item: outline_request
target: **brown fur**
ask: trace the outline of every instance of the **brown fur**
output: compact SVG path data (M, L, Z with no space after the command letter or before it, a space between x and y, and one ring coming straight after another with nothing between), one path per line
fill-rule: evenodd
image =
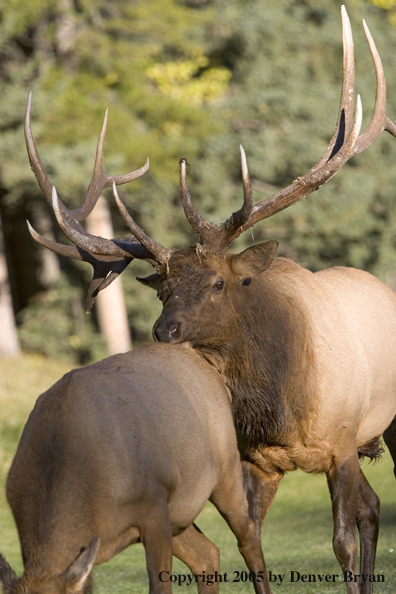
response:
M19 579L0 555L0 583L5 594L87 594L90 590L89 576L92 565L103 563L134 542L144 542L151 593L171 593L171 582L162 583L157 579L160 571L171 571L172 552L188 565L193 573L219 571L218 549L191 525L209 497L220 511L237 537L240 550L251 572L265 571L259 536L249 518L228 393L219 375L190 348L150 345L134 352L114 356L94 365L70 372L39 398L26 425L7 479L7 497L17 525L24 565L24 575ZM255 582L256 592L266 594L265 585ZM207 585L201 582L198 589L201 594L208 594ZM218 591L216 584L210 591Z
M361 566L361 573L372 573L378 521L371 523L369 509L377 508L377 500L359 468L358 456L378 457L379 452L378 439L394 418L396 411L396 296L388 287L367 273L341 267L314 274L281 257L271 262L270 250L264 245L251 248L255 261L248 250L238 255L227 254L224 259L209 253L197 255L193 249L176 251L169 262L168 272L156 281L164 308L152 331L158 341L178 343L187 341L223 375L231 393L240 449L244 460L246 481L248 498L254 506L250 513L259 527L276 491L276 486L284 472L299 468L307 472L326 472L333 501L336 527L343 525L343 533L335 533L334 548L342 567L355 571L357 552L351 556L349 551L356 548L353 526L356 519L364 545ZM274 494L258 503L257 493L267 490ZM358 585L347 586L349 594L356 594ZM364 593L371 593L371 586L363 586Z
M367 457L371 461L376 462L380 460L385 451L380 442L380 438L374 438L374 439L360 447L358 450L359 457Z

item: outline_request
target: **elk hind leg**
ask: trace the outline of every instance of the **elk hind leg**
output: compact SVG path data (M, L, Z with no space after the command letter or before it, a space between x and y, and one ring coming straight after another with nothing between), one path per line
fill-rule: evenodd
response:
M344 573L344 577L348 594L359 594L359 584L355 579L357 572L358 547L355 532L355 522L357 515L360 470L358 457L355 449L355 454L339 461L335 460L327 476L328 484L332 501L334 525L333 548L337 559Z
M172 568L172 529L167 506L164 501L164 504L151 507L146 516L148 521L140 527L141 531L141 539L145 548L146 564L149 580L149 594L172 594L172 587L170 579Z
M360 468L358 499L356 521L359 530L360 544L360 574L366 576L373 575L376 551L379 529L379 514L380 502L378 497L368 482ZM367 579L361 581L361 594L372 594L373 588L373 583Z
M172 544L172 550L173 554L189 567L195 577L199 594L217 594L219 590L219 584L220 564L220 553L218 547L207 538L199 529L195 524L190 526L179 535L173 537ZM213 581L213 585L208 585L207 581ZM201 578L205 574L205 581ZM207 580L212 576L213 580Z

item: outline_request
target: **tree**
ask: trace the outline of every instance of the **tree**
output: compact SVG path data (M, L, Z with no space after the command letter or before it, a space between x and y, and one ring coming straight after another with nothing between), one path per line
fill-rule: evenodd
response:
M125 352L131 349L131 341L126 308L122 288L122 280L120 276L104 291L100 292L97 298L97 313L100 331L105 336L107 344L107 348L110 355ZM94 235L108 238L112 238L114 234L109 208L107 203L103 197L100 197L94 210L87 218L87 228L88 232Z
M0 344L0 356L16 356L20 354L20 348L17 333L13 309L9 281L4 242L2 225L0 216L0 317L1 321Z

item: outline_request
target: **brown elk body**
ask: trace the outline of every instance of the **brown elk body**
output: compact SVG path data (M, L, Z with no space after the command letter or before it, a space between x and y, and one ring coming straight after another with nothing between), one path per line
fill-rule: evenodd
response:
M314 274L285 259L276 258L267 269L260 273L257 264L259 246L255 246L255 265L237 274L233 262L241 257L228 255L225 260L215 257L201 258L200 264L191 254L183 256L175 267L171 258L166 280L161 283L160 294L165 291L163 312L153 330L157 340L176 343L186 340L224 375L231 392L234 414L244 466L246 492L257 527L261 526L284 473L299 468L306 472L326 474L332 499L335 528L334 535L334 550L343 570L357 573L356 521L361 532L361 575L373 575L378 524L379 502L359 467L359 453L374 456L378 453L378 439L391 423L396 413L396 295L377 279L364 272L340 267ZM191 286L187 281L193 262L199 271ZM358 592L358 584L351 584L350 592ZM394 443L390 441L392 455L396 458ZM362 593L370 591L366 583L361 588ZM220 279L224 283L221 291L217 287ZM250 277L250 284L242 283Z
M91 366L70 372L39 398L25 428L7 480L7 495L18 529L24 565L24 576L18 579L0 555L0 583L5 594L76 594L89 591L91 565L104 563L134 542L144 542L151 593L171 593L171 552L188 564L194 574L209 575L219 569L218 548L192 525L207 499L211 499L225 518L237 537L240 550L252 572L265 572L260 540L249 517L233 423L229 396L218 374L191 349L164 345L149 345L134 352L111 357ZM217 591L219 585L207 586L201 577L197 587L201 593ZM256 590L264 593L264 584L257 581Z
M89 193L78 211L68 211L52 189L40 162L30 131L30 105L27 111L26 137L31 165L47 199L53 206L59 224L77 247L69 247L46 240L31 229L33 237L44 246L61 254L90 262L95 270L87 301L88 310L98 291L105 288L134 257L146 260L156 267L156 273L141 281L156 289L163 304L163 311L153 330L155 340L175 344L187 342L221 374L230 389L244 470L245 487L249 502L249 512L256 525L257 535L284 472L299 468L305 471L326 473L332 501L334 521L334 551L343 570L357 574L358 550L355 533L355 522L360 531L360 575L373 575L378 531L379 500L359 468L359 455L377 456L379 451L379 437L383 434L396 460L396 379L396 295L382 283L365 272L339 267L314 274L285 259L274 259L277 247L275 240L251 247L240 254L228 254L227 250L235 238L258 222L299 201L328 181L348 159L369 147L384 129L396 137L396 124L386 116L386 87L381 61L370 33L364 24L377 78L377 93L373 116L366 130L360 135L362 115L359 97L354 118L354 60L352 36L348 17L343 7L343 81L338 120L331 142L322 156L310 171L276 194L254 205L245 154L241 147L244 205L220 226L205 221L194 209L186 180L186 160L181 160L181 198L186 217L201 241L195 247L170 251L147 236L130 217L116 190L117 178L113 185L115 198L135 240L108 240L88 235L78 222L95 201ZM371 594L372 582L367 579L346 583L347 594Z

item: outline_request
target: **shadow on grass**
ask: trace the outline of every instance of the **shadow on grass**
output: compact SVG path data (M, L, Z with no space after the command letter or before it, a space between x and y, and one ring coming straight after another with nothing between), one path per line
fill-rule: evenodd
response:
M396 527L396 502L395 505L387 504L381 504L380 517L380 526L391 526ZM396 499L396 483L395 485L395 501Z

